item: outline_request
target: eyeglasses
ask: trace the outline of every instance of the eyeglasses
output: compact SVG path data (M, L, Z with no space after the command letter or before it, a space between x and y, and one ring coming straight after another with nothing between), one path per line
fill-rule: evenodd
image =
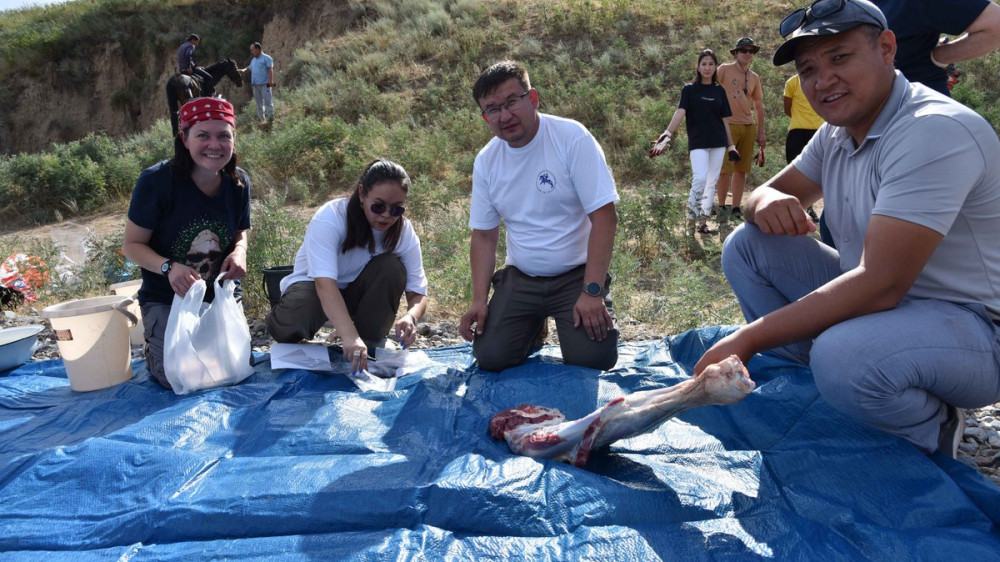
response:
M486 108L480 113L485 117L489 119L496 119L500 116L502 109L506 109L508 112L512 112L519 102L525 98L531 91L527 91L523 93L508 99L500 105L492 106Z
M368 207L372 213L376 215L382 215L388 210L391 217L399 217L403 215L405 211L405 206L397 205L387 206L385 203L377 202L372 204Z
M751 54L755 54L757 51L753 49L743 48L739 48L741 49L737 49L737 52L747 54L747 53Z

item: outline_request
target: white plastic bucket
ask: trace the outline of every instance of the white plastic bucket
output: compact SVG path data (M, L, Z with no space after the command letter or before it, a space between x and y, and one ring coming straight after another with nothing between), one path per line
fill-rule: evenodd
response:
M133 298L133 303L126 309L133 314L138 320L129 330L130 345L134 346L144 344L144 326L142 320L140 307L138 301L135 296L142 284L142 279L111 284L109 288L117 295Z
M135 324L138 319L126 310L133 300L125 296L115 295L69 301L44 308L41 315L50 320L60 353L64 361L71 388L76 391L90 391L106 388L132 379L131 358L129 342L129 323Z

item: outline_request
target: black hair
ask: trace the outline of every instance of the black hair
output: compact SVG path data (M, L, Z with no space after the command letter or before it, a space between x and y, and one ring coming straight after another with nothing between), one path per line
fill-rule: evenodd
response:
M527 70L520 64L512 60L503 60L495 63L482 71L473 86L472 96L478 107L481 98L488 95L503 83L512 78L516 78L525 91L530 90L530 82Z
M884 30L881 26L873 24L864 23L856 26L866 34L869 40L872 44L876 44L880 35Z
M410 186L410 178L402 166L385 158L379 158L369 163L362 172L347 205L347 226L345 239L341 247L342 254L356 247L365 248L371 253L375 253L375 242L371 227L361 203L361 194L367 196L375 184L385 181L395 181L399 183L404 193L408 193ZM381 245L385 252L391 252L395 250L400 238L405 218L401 216L394 224L387 229Z
M262 50L262 46L260 42L254 42L250 45L253 47L259 50Z
M716 69L711 78L711 84L718 84L717 78L718 58L712 49L703 49L698 55L696 67L693 80L692 79L691 84L700 84L700 73L698 69L700 65L701 61L704 57L711 57L716 65Z

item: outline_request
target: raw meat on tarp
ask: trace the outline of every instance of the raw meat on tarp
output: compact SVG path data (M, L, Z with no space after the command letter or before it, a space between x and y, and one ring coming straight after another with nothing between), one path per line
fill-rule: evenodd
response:
M708 405L724 405L738 402L755 389L755 385L739 358L733 355L720 362L709 366L700 374L671 387L639 392L616 398L587 416L575 421L566 421L564 416L558 409L526 404L499 412L491 419L490 433L493 438L506 440L511 451L516 454L538 458L551 458L582 467L586 464L592 451L618 440L647 432L680 413L691 408Z

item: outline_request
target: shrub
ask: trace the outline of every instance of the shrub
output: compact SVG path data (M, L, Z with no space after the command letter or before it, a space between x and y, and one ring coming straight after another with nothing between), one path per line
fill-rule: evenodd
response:
M247 274L243 282L244 299L243 304L247 315L262 317L269 311L269 304L263 283L263 271L268 268L292 264L296 253L303 240L308 220L298 215L278 196L269 195L255 198L252 204L252 226L248 243Z

